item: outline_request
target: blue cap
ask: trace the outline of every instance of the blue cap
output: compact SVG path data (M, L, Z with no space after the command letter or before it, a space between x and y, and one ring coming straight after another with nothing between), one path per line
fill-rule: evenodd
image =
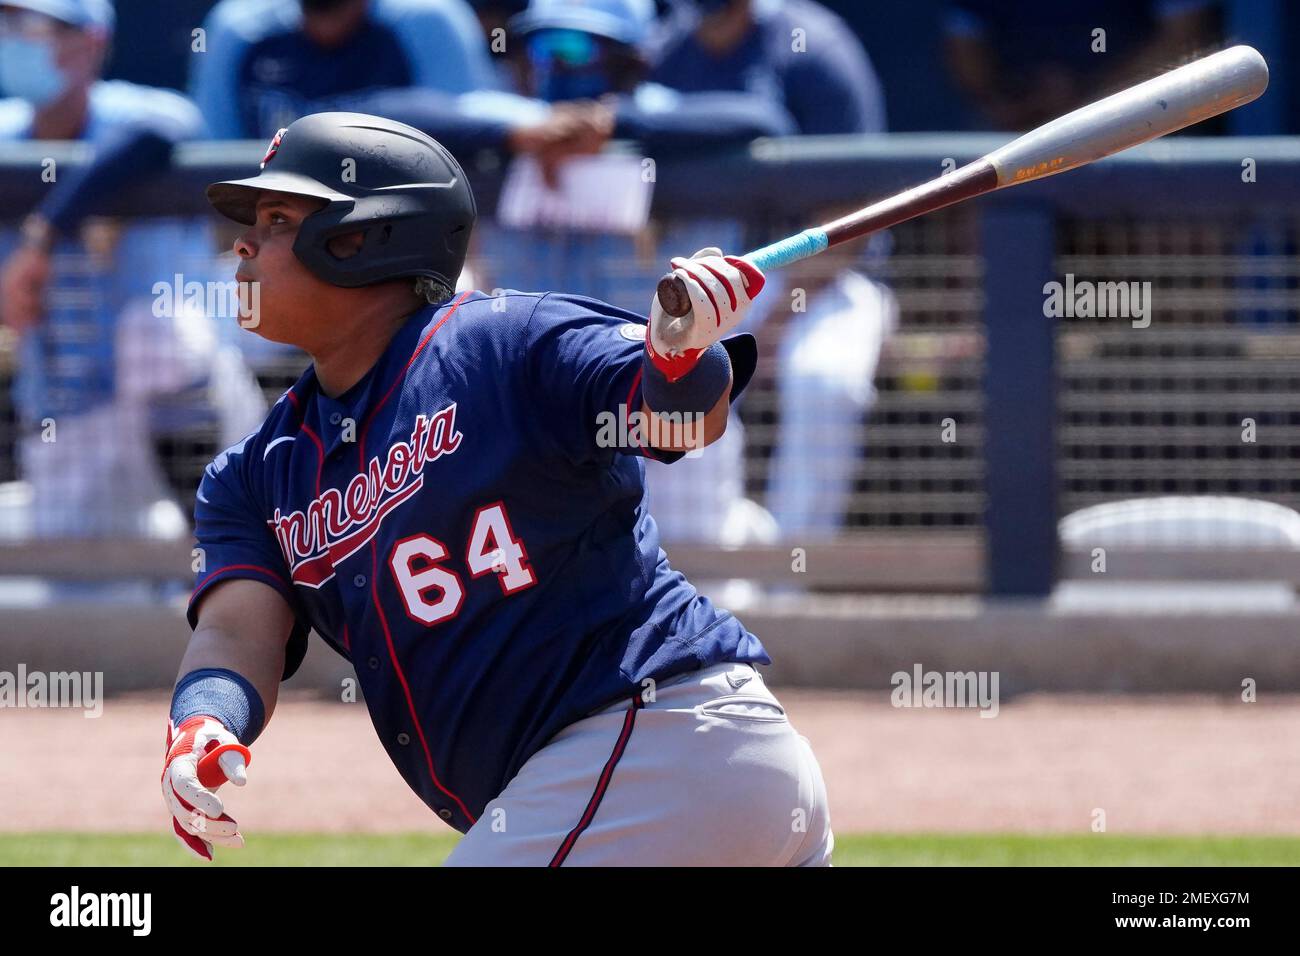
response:
M0 7L13 7L32 11L43 14L67 24L82 28L100 28L111 31L115 21L115 14L111 0L0 0Z
M572 29L601 36L622 43L635 46L645 40L655 16L654 0L531 0L526 11L511 20L510 29L526 34L541 29Z

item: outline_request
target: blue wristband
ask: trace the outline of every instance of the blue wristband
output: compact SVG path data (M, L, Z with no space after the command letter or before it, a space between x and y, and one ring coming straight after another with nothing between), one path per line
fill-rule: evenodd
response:
M173 724L178 727L190 717L204 715L216 718L244 745L251 745L263 729L265 718L264 706L259 694L249 681L241 675L225 668L203 668L188 673L176 686L172 700L171 717Z
M727 350L721 342L716 342L701 354L695 366L677 382L670 382L650 358L647 350L644 357L642 387L643 398L654 413L703 414L711 410L727 389L731 378L731 361Z

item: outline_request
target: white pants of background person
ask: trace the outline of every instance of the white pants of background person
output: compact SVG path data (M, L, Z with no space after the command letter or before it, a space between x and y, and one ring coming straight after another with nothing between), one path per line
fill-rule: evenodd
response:
M106 536L181 537L188 533L188 520L168 488L152 442L149 405L203 382L220 423L219 441L224 449L258 426L267 408L256 382L235 348L218 344L213 322L236 320L211 318L188 306L177 313L155 316L152 298L130 300L118 318L115 348L115 395L110 403L55 419L51 442L40 433L26 436L19 441L20 471L31 491L26 521L0 520L9 536L65 537Z
M831 536L840 531L862 442L863 422L875 398L874 378L883 343L898 325L898 305L890 288L847 269L811 298L806 312L792 314L784 331L778 353L779 428L770 464L767 506L785 541L802 535Z
M770 542L803 534L832 535L840 529L861 444L862 424L876 394L873 381L884 340L896 329L898 308L894 294L885 286L849 269L809 299L808 310L790 316L782 333L778 356L779 430L770 466L766 509L744 497L744 429L734 413L722 438L695 457L688 456L671 465L646 461L647 501L665 542L705 543L732 546ZM710 489L709 498L700 499L700 489Z
M664 542L712 544L738 546L772 542L776 537L776 525L764 508L744 496L744 428L738 415L733 413L722 436L715 442L668 465L651 460L646 461L646 501Z

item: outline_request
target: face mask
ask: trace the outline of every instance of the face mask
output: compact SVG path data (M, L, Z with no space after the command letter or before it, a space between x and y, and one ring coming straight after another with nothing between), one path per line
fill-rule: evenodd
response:
M553 69L540 74L537 79L537 94L539 98L548 102L595 99L610 91L610 84L606 77L598 71L582 72Z
M50 102L63 92L67 84L66 77L55 64L52 46L48 43L19 37L0 37L0 90L6 95L19 97L39 107Z

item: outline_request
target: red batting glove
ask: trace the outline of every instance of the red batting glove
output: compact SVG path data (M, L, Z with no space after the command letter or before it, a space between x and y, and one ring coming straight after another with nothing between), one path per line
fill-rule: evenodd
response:
M173 831L180 843L196 856L211 861L214 845L236 848L244 845L237 822L227 814L215 790L228 780L238 786L246 785L246 767L251 761L251 754L216 718L199 715L187 719L178 727L168 724L167 749L161 781L165 804L172 816Z
M740 257L722 255L719 249L712 247L697 251L690 259L677 257L669 261L674 274L684 282L693 307L689 316L674 318L663 312L656 293L652 301L649 330L646 340L648 356L671 383L677 381L692 369L703 352L742 323L752 303L764 286L765 278L759 269Z

